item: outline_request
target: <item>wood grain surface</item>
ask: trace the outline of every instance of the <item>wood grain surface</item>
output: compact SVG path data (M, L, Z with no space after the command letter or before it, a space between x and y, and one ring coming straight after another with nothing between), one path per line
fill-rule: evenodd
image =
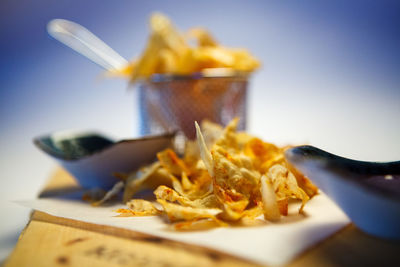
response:
M87 223L56 217L40 212L33 212L29 223L21 234L18 242L14 250L3 266L7 267L20 266L142 266L231 266L258 266L251 262L207 248L182 243L118 228ZM338 233L309 249L288 265L292 267L303 266L400 266L400 243L375 238L361 232L353 225L349 225ZM77 186L73 178L61 169L54 173L41 196L47 196L56 195L67 190L75 190Z

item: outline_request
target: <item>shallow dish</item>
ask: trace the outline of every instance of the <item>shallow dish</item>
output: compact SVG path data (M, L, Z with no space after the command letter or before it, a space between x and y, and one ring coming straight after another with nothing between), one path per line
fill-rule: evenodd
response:
M70 174L74 176L79 183L84 188L90 188L99 187L105 189L109 189L118 181L112 174L118 172L126 173L130 172L145 164L149 163L155 159L156 153L168 147L172 147L174 133L150 136L134 139L115 141L101 134L94 132L59 132L35 138L34 143L37 147L58 161Z
M303 173L310 179L335 202L360 229L370 234L384 238L400 240L400 161L383 163L358 161L340 157L311 146L301 146L287 150L285 155L288 161L292 163L296 168Z

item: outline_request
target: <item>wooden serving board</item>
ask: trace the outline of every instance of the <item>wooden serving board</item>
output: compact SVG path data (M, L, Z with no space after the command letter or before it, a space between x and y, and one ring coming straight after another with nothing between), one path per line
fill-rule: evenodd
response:
M109 226L103 226L52 216L42 212L34 211L32 215L30 221L22 233L14 250L3 266L9 267L18 266L118 266L161 266L165 267L172 266L233 266L258 266L251 262L207 248L182 243ZM338 233L305 252L287 266L293 267L298 266L400 266L400 242L388 241L372 237L361 232L353 225L349 225ZM67 190L74 190L77 186L73 178L62 169L55 172L41 195L56 195Z

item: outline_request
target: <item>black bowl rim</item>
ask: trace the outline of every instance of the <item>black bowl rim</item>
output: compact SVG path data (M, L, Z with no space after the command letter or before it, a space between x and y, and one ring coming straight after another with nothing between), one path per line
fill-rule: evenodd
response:
M400 161L383 162L371 161L360 161L339 156L310 145L292 147L285 151L285 158L296 168L297 168L296 164L291 155L295 153L295 151L302 151L311 150L321 154L319 155L327 158L328 166L324 171L334 173L336 177L347 182L355 183L362 188L370 192L386 198L390 198L396 201L400 202L400 195L392 191L381 188L368 183L363 182L363 175L400 175ZM362 173L359 172L363 167L366 172ZM334 168L339 168L335 171L333 171ZM355 168L349 167L351 166L355 166Z
M84 132L77 132L73 135L89 136L89 135L101 137L110 140L112 144L101 149L97 150L92 153L90 153L78 158L66 158L55 152L42 142L42 140L51 138L51 136L56 135L58 132L43 135L33 138L33 144L41 150L45 152L49 155L57 159L70 162L77 161L94 156L94 155L102 153L107 150L108 150L117 145L123 143L134 143L139 141L143 141L155 139L162 139L164 138L172 140L176 134L176 131L172 132L167 132L159 134L150 135L142 136L137 138L127 139L123 139L115 142L98 132L94 131L86 131ZM67 140L68 138L64 139Z

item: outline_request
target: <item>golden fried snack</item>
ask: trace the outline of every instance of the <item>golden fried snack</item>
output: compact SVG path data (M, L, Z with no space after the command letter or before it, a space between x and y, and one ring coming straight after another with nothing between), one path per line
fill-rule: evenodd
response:
M125 76L129 77L131 83L150 77L153 74L169 74L186 75L205 70L223 68L244 72L251 72L257 69L260 65L259 61L255 58L246 49L237 49L229 48L219 45L209 32L202 28L191 28L186 35L180 33L166 16L160 13L154 13L150 18L150 35L146 47L140 56L123 69L113 72L114 75ZM197 46L193 46L189 45L189 39L195 39L197 42Z
M236 128L239 119L235 119L224 129L210 122L203 123L203 133L196 122L197 142L189 141L186 148L187 155L180 159L170 148L157 153L158 161L129 176L126 181L124 201L127 201L128 209L120 209L121 216L165 215L177 230L202 229L210 227L233 225L257 225L261 218L265 221L279 221L282 216L287 216L291 199L301 200L300 214L308 200L317 193L317 189L306 177L294 171L284 159L283 154L285 149L263 141L245 133L237 133ZM147 201L135 199L129 201L138 191L149 188L154 189L155 202L151 203Z

